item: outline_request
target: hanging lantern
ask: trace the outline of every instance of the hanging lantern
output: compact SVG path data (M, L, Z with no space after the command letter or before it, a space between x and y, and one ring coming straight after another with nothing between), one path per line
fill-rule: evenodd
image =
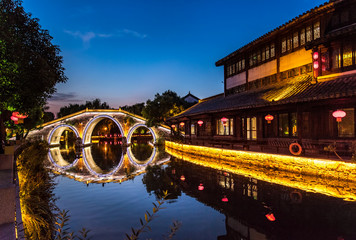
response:
M180 179L181 181L185 181L185 176L183 175L181 175Z
M183 122L181 122L180 125L182 127L186 124Z
M227 197L226 196L225 194L224 197L220 200L223 202L228 202L229 201Z
M174 130L176 126L173 124L171 126Z
M265 116L265 120L269 123L268 124L272 123L270 122L275 118L271 115L269 114Z
M19 123L23 123L25 118L29 117L26 115L21 114L18 112L14 112L13 111L12 116L18 119L16 124Z
M337 119L336 120L337 122L341 122L342 121L342 117L343 119L346 115L346 112L342 110L336 110L338 111L334 111L332 114L333 117Z
M227 124L227 120L229 120L225 117L224 117L220 119L222 120L221 121L223 125L226 125Z
M204 190L204 187L202 183L198 186L198 190L200 191Z
M14 124L18 124L18 120L19 120L17 117L13 116L11 116L11 120L14 121Z
M275 221L275 217L274 217L273 213L270 213L265 215L268 220L271 221Z
M197 122L199 126L202 126L203 125L203 121L201 120L200 120Z

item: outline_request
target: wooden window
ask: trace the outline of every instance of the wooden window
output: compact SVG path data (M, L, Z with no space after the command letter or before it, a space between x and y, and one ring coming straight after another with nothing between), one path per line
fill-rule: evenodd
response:
M196 133L196 131L195 124L191 124L191 135L195 135Z
M290 51L292 48L292 38L290 35L287 39L287 51Z
M265 59L265 51L262 51L262 56L261 57L262 61L265 61L266 57Z
M224 123L219 119L216 120L216 135L233 135L233 126L234 126L233 122L233 118L228 118L226 122Z
M235 74L235 64L233 64L232 67L232 74Z
M351 66L353 64L352 61L352 47L351 43L346 43L343 48L343 67Z
M311 26L307 26L306 29L306 41L309 42L312 40L312 27Z
M270 47L271 55L270 53L272 59L275 55L275 45L273 44L271 44L271 49Z
M269 47L268 45L265 49L266 60L268 60L270 57Z
M246 139L249 140L256 140L257 138L257 121L256 117L251 117L246 118Z
M282 46L281 48L282 50L281 49L282 53L286 52L286 38L283 38L282 41Z
M314 40L318 38L320 38L320 22L316 22L315 24L314 22Z
M293 48L297 48L299 45L299 39L298 32L295 32L293 35Z
M258 51L257 56L257 62L260 63L261 61L261 51Z
M278 121L279 125L278 127L279 131L279 136L282 137L288 137L289 135L289 126L288 117L288 113L278 114Z
M303 29L305 28L301 29L300 36L300 44L301 46L305 44L305 29Z
M249 65L252 66L253 66L253 59L252 61L253 58L252 53L249 57Z
M242 71L244 68L245 70L245 59L242 59L241 66Z
M342 121L338 123L338 136L341 137L354 137L355 135L355 125L354 112L354 108L348 108L342 110L346 112L346 116L342 119Z

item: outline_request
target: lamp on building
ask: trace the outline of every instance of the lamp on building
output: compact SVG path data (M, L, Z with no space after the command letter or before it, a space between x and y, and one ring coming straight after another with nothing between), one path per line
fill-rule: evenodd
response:
M199 126L202 126L203 125L203 121L201 120L200 120L197 122Z
M269 114L265 116L265 119L269 125L271 122L271 121L275 118L271 115Z
M29 116L21 114L18 112L14 112L13 111L12 116L18 119L17 122L19 123L23 123L24 119L28 117ZM17 124L16 122L15 124Z
M265 215L268 220L271 221L275 221L276 220L274 215L272 214L274 213L270 213Z
M342 121L342 117L343 119L346 115L346 112L342 110L337 110L333 112L332 115L335 119L336 117L336 121L338 122L341 122Z
M183 122L181 122L180 125L182 127L186 124Z
M227 120L229 120L225 117L224 117L220 119L222 120L221 121L223 125L226 125L227 124Z
M183 175L181 175L180 179L181 181L185 181L185 176Z
M14 121L14 124L18 124L18 120L19 120L17 117L13 116L11 116L11 120Z
M171 126L174 130L176 126L173 124Z
M317 78L319 74L319 51L318 53L317 51L313 53L313 65L314 73L314 77Z
M229 201L227 197L226 196L225 194L224 197L220 200L223 202L228 202Z

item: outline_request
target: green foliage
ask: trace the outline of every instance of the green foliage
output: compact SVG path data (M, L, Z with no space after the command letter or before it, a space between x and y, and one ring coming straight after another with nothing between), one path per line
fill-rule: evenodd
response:
M108 109L110 108L108 104L105 102L102 103L100 99L97 98L92 101L86 101L86 103L84 104L78 105L80 104L69 104L68 106L62 107L60 108L60 112L57 113L58 117L63 117L80 111L86 109Z
M20 199L23 221L24 221L25 233L27 239L51 239L52 231L55 221L54 215L51 213L56 209L55 202L55 197L53 191L55 185L47 170L44 165L44 160L48 152L48 146L46 142L34 142L24 146L22 152L17 159L17 166L20 188Z
M155 96L155 99L152 101L147 99L146 105L142 112L143 117L147 119L146 125L150 127L153 126L157 126L162 123L165 123L167 118L171 117L179 113L185 109L185 104L188 104L184 100L179 97L176 93L170 90L166 90L161 96L158 92Z
M2 58L9 64L5 67L11 76L7 73L6 81L10 87L8 93L8 98L0 100L0 108L10 107L22 113L30 114L34 106L41 107L45 105L48 97L55 92L55 84L66 82L67 78L64 74L64 69L62 66L62 58L59 54L60 50L58 46L51 44L52 38L47 30L42 29L37 18L32 18L31 13L26 13L20 1L10 0L2 0L0 3L0 40L2 43Z
M5 121L9 120L1 115L5 110L16 111L29 116L27 126L21 125L14 127L23 131L24 128L32 128L36 125L43 115L42 110L46 103L48 98L56 91L55 86L58 83L63 83L67 81L62 64L62 58L59 54L60 50L58 46L51 44L52 38L47 30L42 29L37 18L32 18L31 13L26 13L22 5L22 1L14 0L1 0L0 3L0 100L0 141L5 140Z
M72 240L76 239L81 240L90 240L90 238L88 235L90 231L84 228L78 231L80 235L78 236L72 231L71 233L69 228L68 223L70 219L69 211L63 210L64 211L60 211L56 219L55 228L54 240Z
M144 215L144 219L140 218L140 227L136 229L132 228L131 229L131 233L129 234L126 233L126 239L129 240L135 240L139 239L139 235L144 232L148 230L150 231L152 229L149 227L149 223L154 219L156 214L159 210L163 209L162 205L164 204L168 196L168 191L162 191L163 194L161 198L157 200L157 205L156 203L152 203L154 207L152 208L152 212L151 214L148 210ZM170 239L174 236L176 231L178 230L180 226L180 222L173 222L170 233L166 239Z
M144 109L145 105L145 103L138 103L130 106L126 105L122 107L121 108L121 109L134 114L138 115L142 115L142 110Z

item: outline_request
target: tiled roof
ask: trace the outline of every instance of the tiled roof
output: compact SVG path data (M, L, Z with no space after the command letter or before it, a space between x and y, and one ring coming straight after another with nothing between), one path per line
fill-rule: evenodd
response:
M333 80L324 79L323 81L312 85L311 81L312 77L308 75L305 75L290 79L288 82L284 81L260 89L247 91L228 96L226 97L222 94L216 96L202 101L178 115L172 118L173 119L188 116L199 115L199 114L238 110L249 109L267 106L279 105L291 103L296 103L328 99L356 96L356 75L354 74L350 76L339 77Z
M345 1L343 0L329 0L329 1L322 4L313 8L294 18L280 26L263 35L247 44L238 49L230 54L219 60L215 63L216 66L220 66L224 64L224 62L225 62L238 54L248 48L257 44L273 34L274 34L280 30L283 30L293 24L296 24L303 20L307 17L311 15L316 14L320 12L328 9L334 6L334 4L339 3Z

